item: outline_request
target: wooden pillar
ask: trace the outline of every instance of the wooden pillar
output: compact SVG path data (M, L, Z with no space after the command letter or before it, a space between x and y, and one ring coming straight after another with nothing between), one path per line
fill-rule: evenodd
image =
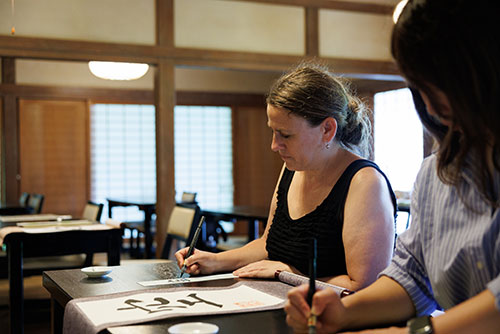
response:
M19 166L18 133L18 123L17 100L16 96L5 94L2 99L2 142L2 147L2 183L2 201L10 205L17 204L19 193ZM15 84L15 59L10 57L2 57L2 84Z
M156 256L160 257L165 240L169 216L175 204L175 185L174 162L174 123L175 89L174 74L175 66L173 60L160 60L157 65L155 75L155 95L156 117L156 154L157 196L156 213L157 217L156 226L156 239L157 245ZM174 22L174 5L173 0L156 0L156 37L157 45L172 48L174 44L173 32Z
M306 30L305 32L306 56L315 57L319 57L319 29L318 25L319 23L318 14L319 10L315 7L305 7L305 22Z

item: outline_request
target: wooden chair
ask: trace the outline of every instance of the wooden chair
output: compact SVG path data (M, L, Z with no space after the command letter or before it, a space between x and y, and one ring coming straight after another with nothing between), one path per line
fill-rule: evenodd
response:
M140 243L141 235L143 236L145 233L144 226L144 222L140 221L141 222L123 222L122 227L125 231L127 228L130 232L129 243L130 246L129 251L131 257L137 258L141 257ZM196 192L183 192L181 198L180 204L196 204ZM154 220L151 223L151 233L154 238L156 228ZM135 233L138 236L134 236Z
M129 259L121 260L121 265L125 265L145 263L161 263L168 262L174 258L169 257L173 252L181 248L181 243L189 245L191 242L195 232L197 223L199 222L200 216L200 209L198 205L192 204L178 203L173 209L169 219L167 230L167 234L164 246L162 250L161 257L158 259ZM173 248L175 243L176 247Z
M200 218L200 209L198 205L194 204L186 204L178 203L173 209L169 219L167 231L167 235L162 252L161 258L168 259L172 249L175 240L182 242L188 245L191 243L198 222Z
M36 213L34 207L32 206L40 204L40 210L43 203L43 194L42 197L42 202L38 203L39 198L33 200L33 205L30 205L30 201L31 195L27 192L23 192L19 199L19 206L9 206L0 208L0 215L20 215Z
M182 193L181 199L181 203L196 203L196 197L197 193L195 192L186 192L186 191Z
M95 203L91 201L88 201L84 208L81 218L87 220L91 221L100 222L101 217L104 205L101 203ZM92 253L87 253L85 259L82 266L86 267L91 266L93 262L94 254Z
M101 203L96 203L89 201L88 201L84 208L81 219L84 219L92 221L100 222L101 217L104 205Z
M20 197L19 199L19 203L20 207L26 207L28 204L28 202L30 195L28 192L23 192Z
M32 193L34 194L30 194L30 195L27 202L27 207L32 208L33 212L33 213L37 214L41 213L42 208L44 199L44 195L42 194Z

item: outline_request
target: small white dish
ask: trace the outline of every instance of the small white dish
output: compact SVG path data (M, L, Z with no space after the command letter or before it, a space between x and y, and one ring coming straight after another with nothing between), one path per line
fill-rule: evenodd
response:
M209 323L197 322L189 322L185 323L180 323L172 326L167 329L170 334L207 334L218 333L219 329L217 325Z
M92 266L94 267L90 267L82 268L81 271L91 278L96 278L108 275L112 270L112 268L111 267L101 266Z

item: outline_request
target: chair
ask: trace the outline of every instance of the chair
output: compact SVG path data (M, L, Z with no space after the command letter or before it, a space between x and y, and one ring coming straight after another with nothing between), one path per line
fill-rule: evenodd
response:
M39 214L42 209L44 199L44 195L40 194L35 194L37 193L30 194L23 192L20 197L19 201L20 207L8 207L0 208L0 215L13 215L34 214Z
M92 221L100 222L101 217L104 205L101 203L96 203L89 201L88 201L84 208L84 210L82 214L82 219L84 219Z
M130 245L129 252L131 257L139 258L141 257L140 244L140 237L145 234L144 222L140 221L141 222L122 222L122 229L126 230L126 229L130 230L129 245ZM180 204L196 204L196 192L188 192L184 191L182 194ZM150 232L153 238L154 237L156 228L154 219L151 222L151 230ZM134 231L137 234L134 237Z
M101 203L95 203L91 201L88 201L84 208L81 218L87 220L91 221L100 222L101 217L104 205ZM86 256L83 266L87 267L92 265L93 261L94 254L92 253L87 253Z
M194 237L195 227L200 217L200 209L198 205L194 204L186 204L178 203L173 209L169 219L166 238L161 257L168 260L174 240L177 240L185 243L189 245Z
M196 197L197 193L195 192L183 192L181 198L181 203L196 203Z
M33 213L37 214L41 213L42 208L44 199L44 195L40 194L34 193L30 195L27 202L27 207L31 208L33 211Z
M194 235L196 229L196 225L199 221L201 211L198 205L192 204L179 203L175 205L169 218L165 243L162 250L161 257L158 259L137 259L121 260L121 265L125 265L145 263L163 263L169 261L170 255L173 250L174 241L184 242L186 244L190 244ZM181 247L177 247L176 251Z
M28 192L23 192L20 197L19 199L19 203L20 207L26 207L28 204L28 202L30 195Z

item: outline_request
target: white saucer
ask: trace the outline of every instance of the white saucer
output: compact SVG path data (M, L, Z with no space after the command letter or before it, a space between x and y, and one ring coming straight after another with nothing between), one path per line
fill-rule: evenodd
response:
M219 329L217 325L209 323L197 322L189 322L185 323L182 323L174 325L168 328L168 332L171 334L205 334L218 333Z
M95 278L104 276L108 274L112 271L112 267L100 266L92 266L94 267L90 267L82 268L81 271L91 278Z

